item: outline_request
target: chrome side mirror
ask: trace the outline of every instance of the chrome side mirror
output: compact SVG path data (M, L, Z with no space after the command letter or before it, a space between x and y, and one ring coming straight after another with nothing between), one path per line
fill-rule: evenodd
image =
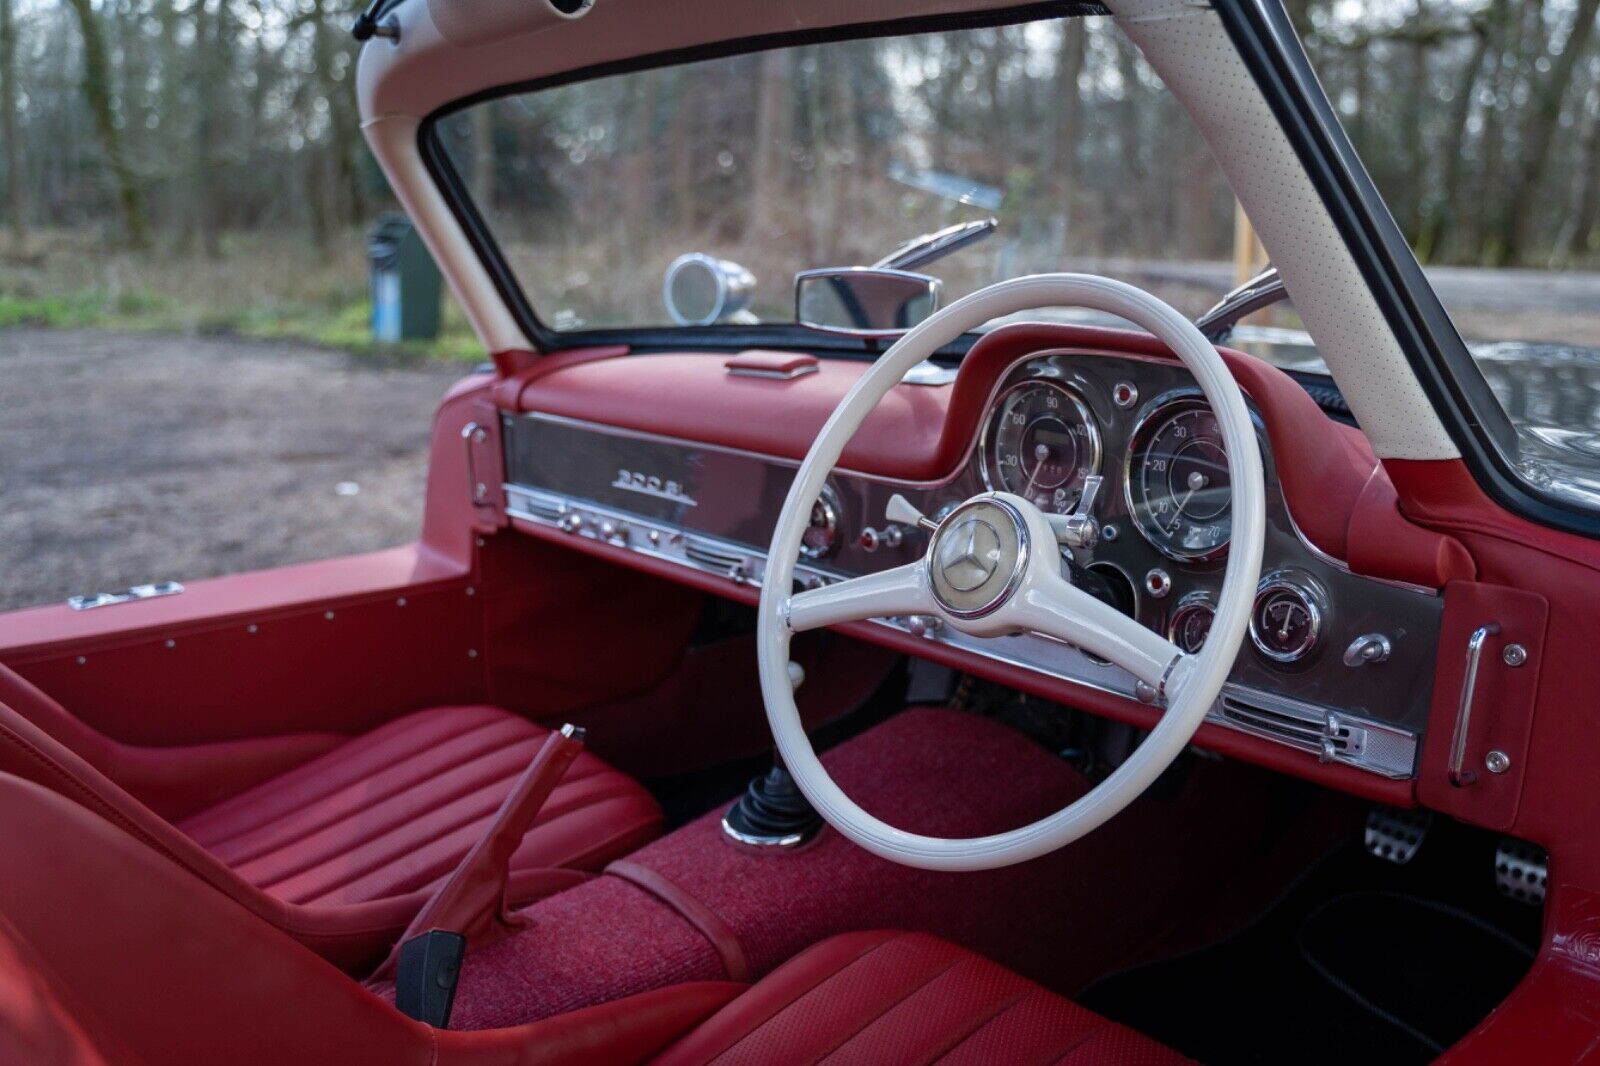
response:
M668 266L663 283L663 303L672 322L679 326L705 326L733 319L748 306L754 293L756 278L748 269L733 261L720 259L701 253L688 253L678 257Z
M817 330L861 336L890 336L904 333L933 314L938 307L941 284L937 279L920 274L888 269L858 267L811 270L795 275L796 322Z

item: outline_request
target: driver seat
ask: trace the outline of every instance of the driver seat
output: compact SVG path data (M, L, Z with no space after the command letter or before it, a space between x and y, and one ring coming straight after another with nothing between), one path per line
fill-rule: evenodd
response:
M709 1063L974 1063L1165 1064L1185 1061L1164 1046L1096 1015L971 952L928 935L876 931L833 936L802 952L753 986L721 980L677 984L510 1028L470 1031L436 1030L412 1020L287 936L83 807L41 785L0 772L0 930L0 1060L47 1063L296 1062L299 1066L383 1064L454 1066L497 1063L654 1062L667 1066Z

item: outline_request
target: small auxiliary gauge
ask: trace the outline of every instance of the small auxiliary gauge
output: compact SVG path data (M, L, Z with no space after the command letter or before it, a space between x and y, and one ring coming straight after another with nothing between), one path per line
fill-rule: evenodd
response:
M1270 659L1283 663L1297 662L1311 653L1320 639L1325 611L1325 599L1319 587L1308 577L1297 573L1278 571L1265 576L1259 584L1250 622L1250 636L1257 650Z
M838 546L840 517L842 508L837 494L830 485L825 485L813 505L806 529L803 533L800 550L801 557L810 560L819 560L832 555Z
M1168 639L1186 654L1197 654L1202 649L1215 617L1215 610L1209 593L1197 592L1184 596L1171 614L1168 625Z

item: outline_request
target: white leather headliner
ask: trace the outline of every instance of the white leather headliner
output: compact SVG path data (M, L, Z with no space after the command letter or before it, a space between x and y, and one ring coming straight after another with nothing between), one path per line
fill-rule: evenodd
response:
M451 101L502 85L541 78L641 55L748 37L895 19L1015 7L1009 0L709 0L694 4L646 0L598 0L586 18L550 24L539 6L516 0L474 0L527 10L530 31L478 46L452 45L441 36L423 0L406 0L394 12L402 27L399 44L375 38L361 52L357 80L364 130L393 186L433 251L485 346L491 351L530 347L423 167L415 142L418 121ZM1106 5L1194 120L1248 213L1321 353L1379 457L1441 460L1458 455L1302 167L1213 11L1190 0L1107 0Z

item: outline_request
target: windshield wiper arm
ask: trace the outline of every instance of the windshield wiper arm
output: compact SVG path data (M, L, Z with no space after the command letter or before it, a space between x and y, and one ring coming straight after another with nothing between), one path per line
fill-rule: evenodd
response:
M998 226L997 220L992 217L957 224L909 239L872 265L878 269L911 270L928 264L951 254L990 235Z
M1227 293L1209 310L1194 321L1201 333L1214 343L1222 342L1242 318L1285 299L1287 293L1276 267L1269 267Z

